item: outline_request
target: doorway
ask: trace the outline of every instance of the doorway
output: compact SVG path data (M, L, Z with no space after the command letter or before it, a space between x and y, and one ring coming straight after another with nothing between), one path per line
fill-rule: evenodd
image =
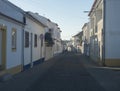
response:
M6 67L6 27L4 25L4 27L0 25L0 70L2 70L6 68L5 65Z
M0 28L0 68L1 70L2 62L2 30Z
M31 33L31 39L30 37L31 42L30 49L30 58L31 56L30 62L30 66L32 69L33 65L33 33Z

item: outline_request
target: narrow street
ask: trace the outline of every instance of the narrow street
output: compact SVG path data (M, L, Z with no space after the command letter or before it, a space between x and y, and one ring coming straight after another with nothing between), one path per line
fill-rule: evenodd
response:
M28 91L105 91L101 85L100 87L100 85L87 71L84 65L83 60L84 62L83 56L78 54L72 53L67 53L63 54L59 59L58 58L55 64L41 77L34 83L29 87Z
M33 67L33 68L26 70L13 76L12 79L10 79L4 82L0 82L0 91L120 91L120 86L119 88L120 80L120 68L114 67L104 67L100 66L85 56L78 53L64 53L59 55L58 55L49 60L42 63Z
M0 91L120 91L120 36L120 10L120 0L75 0L77 1L72 0L66 1L68 0L0 0Z

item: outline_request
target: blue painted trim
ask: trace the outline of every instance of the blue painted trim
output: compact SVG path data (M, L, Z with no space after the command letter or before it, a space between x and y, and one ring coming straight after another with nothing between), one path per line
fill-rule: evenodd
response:
M23 67L23 71L29 69L31 66L31 64L28 64Z
M45 58L42 58L33 62L33 66L36 65L40 64L44 62ZM24 71L30 68L31 66L31 64L28 64L23 67L23 71Z
M37 65L43 63L44 62L44 58L42 58L33 62L33 65Z

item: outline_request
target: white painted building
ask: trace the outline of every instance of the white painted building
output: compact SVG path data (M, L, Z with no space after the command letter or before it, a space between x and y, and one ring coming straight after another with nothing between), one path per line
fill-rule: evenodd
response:
M77 49L77 46L79 42L76 41L79 39L79 38L75 36L72 36L71 40L72 42L73 47L76 49Z
M85 23L82 28L83 33L82 40L83 40L82 43L82 50L83 48L82 53L84 54L88 56L89 56L89 51L90 37L90 23L88 22L89 23Z
M62 48L61 43L61 35L60 37L61 30L57 27L59 26L55 23L54 23L47 18L42 16L37 13L34 13L30 12L32 16L33 16L38 20L44 25L46 26L45 29L45 36L46 34L46 33L50 33L52 41L54 42L54 45L52 46L45 45L45 50L44 48L45 52L44 50L45 60L47 60L53 57L56 53L60 53L62 50L61 46Z
M82 50L82 41L83 31L82 31L77 34L73 36L72 37L71 39L72 45L74 49L73 50L78 52L82 52L83 48Z
M35 64L37 64L43 61L44 59L47 60L53 57L55 53L56 54L62 52L61 43L61 38L60 33L61 31L57 24L52 22L48 19L36 13L28 12L27 13L7 0L0 0L0 75L2 75L6 73L9 73L13 74L17 73L27 68L31 67ZM46 41L45 39L46 37L46 33L47 33L51 36L48 36L48 39L50 39L50 41ZM54 41L54 45L53 47L53 43Z
M22 69L22 52L23 54L22 46L23 42L22 44L23 36L22 38L24 27L24 11L11 3L9 1L5 0L0 0L0 75L4 74L5 73L9 73L14 74L21 71Z
M46 34L46 32L49 32L49 30L51 30L51 32L52 32L52 28L50 27L50 23L51 21L50 20L38 14L38 13L29 12L33 17L36 18L38 21L40 21L43 25L47 26L45 27L45 34L44 34L44 38L45 38L45 34ZM46 61L47 60L53 57L53 48L51 47L46 46L46 43L44 48L44 56ZM52 34L52 33L51 33Z
M25 18L26 22L26 25L24 31L24 67L25 69L31 67L36 64L41 63L43 60L44 62L45 56L44 52L45 50L45 44L44 40L45 30L45 25L40 22L33 14L32 12L26 12L26 20Z
M50 31L54 44L52 47L52 53L53 55L52 56L56 55L60 53L62 53L63 48L61 40L61 31L57 24L51 21L49 21L48 24L48 30L49 28L48 32L50 29ZM46 48L47 48L47 47L46 46ZM49 47L48 48L49 50ZM47 54L47 51L46 52Z
M91 19L91 38L92 46L93 50L94 50L92 54L95 55L96 53L96 57L95 59L99 61L99 62L105 64L103 65L114 66L120 66L120 47L119 49L120 43L120 30L119 32L120 26L120 17L119 19L120 14L119 10L120 6L120 0L95 0L95 1L89 14L89 15Z
M61 31L57 24L55 23L53 23L54 27L53 37L54 41L53 50L54 48L53 52L54 50L54 55L56 55L62 52L63 48L62 50L63 46L62 48L61 37Z

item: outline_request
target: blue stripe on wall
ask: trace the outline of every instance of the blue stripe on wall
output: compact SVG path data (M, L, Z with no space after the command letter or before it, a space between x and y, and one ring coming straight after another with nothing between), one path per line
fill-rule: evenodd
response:
M43 58L41 59L40 59L36 61L33 62L33 65L37 65L40 64L44 62L44 58Z
M28 64L23 67L23 71L29 69L31 65L29 64Z
M33 62L33 66L40 64L44 62L45 58L42 58ZM23 71L24 71L30 68L31 66L31 64L28 64L23 67Z

